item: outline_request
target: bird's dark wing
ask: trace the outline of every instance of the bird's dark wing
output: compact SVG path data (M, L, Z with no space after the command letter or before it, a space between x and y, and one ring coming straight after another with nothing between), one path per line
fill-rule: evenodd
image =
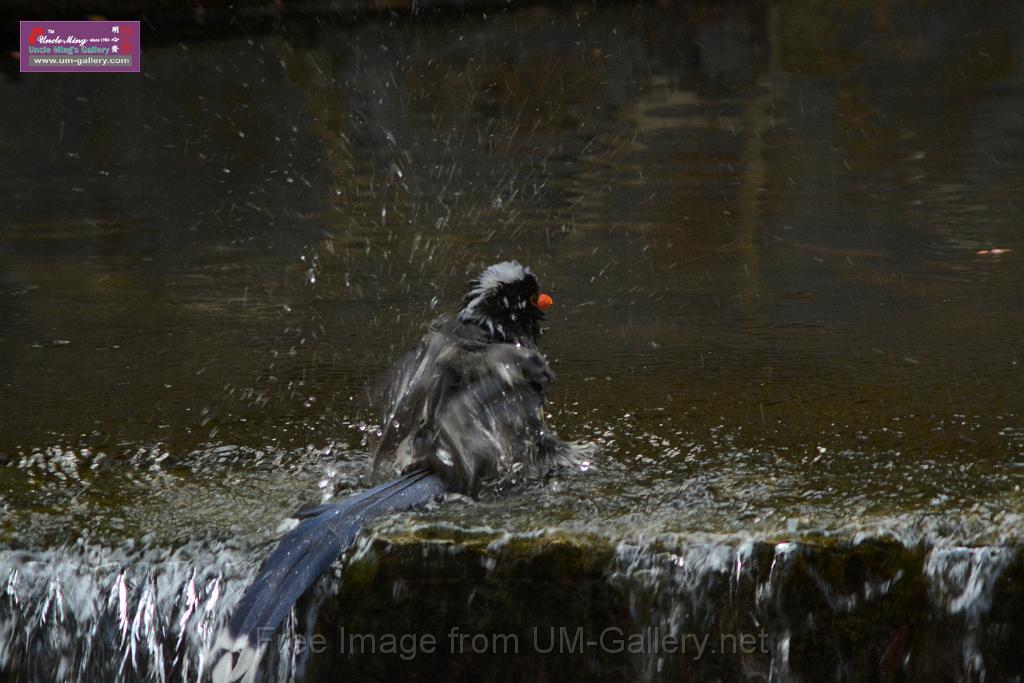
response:
M459 384L461 372L460 363L467 355L483 347L483 342L469 333L473 330L464 330L467 326L442 321L433 324L418 346L411 351L391 370L386 390L381 398L381 432L375 449L373 467L375 474L380 474L386 469L402 471L415 466L412 453L413 439L421 426L434 420L439 405L443 404L448 392Z
M483 477L510 477L525 467L533 466L545 440L542 408L546 389L554 377L546 361L534 348L524 345L480 342L475 326L454 322L434 326L417 349L397 367L388 394L381 437L375 456L375 470L380 473L389 467L400 470L425 466L442 477L452 490L474 494Z

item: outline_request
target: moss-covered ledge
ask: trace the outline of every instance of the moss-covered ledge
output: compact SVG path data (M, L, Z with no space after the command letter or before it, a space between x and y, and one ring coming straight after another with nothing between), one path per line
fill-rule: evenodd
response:
M1024 630L1024 559L1018 547L956 548L907 547L891 540L788 543L662 539L633 543L549 531L517 537L428 527L412 532L384 533L367 542L344 566L341 583L320 605L312 632L322 640L306 667L305 680L436 680L443 678L508 681L577 678L592 680L752 681L778 677L801 680L926 681L1003 680L1024 671L1024 655L1017 645Z

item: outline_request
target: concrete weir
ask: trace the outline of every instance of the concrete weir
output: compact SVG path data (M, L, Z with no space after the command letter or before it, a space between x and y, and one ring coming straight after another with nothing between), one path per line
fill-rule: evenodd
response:
M293 616L273 638L261 666L261 680L557 680L582 677L593 681L1006 681L1024 671L1024 654L1018 646L1024 603L1024 560L1019 543L970 547L931 542L908 544L890 538L771 540L666 535L625 540L556 529L515 534L433 524L388 526L369 536L301 601ZM209 541L173 549L77 547L36 552L4 551L0 558L5 597L0 603L0 668L8 681L71 680L210 680L211 647L257 567L221 543Z

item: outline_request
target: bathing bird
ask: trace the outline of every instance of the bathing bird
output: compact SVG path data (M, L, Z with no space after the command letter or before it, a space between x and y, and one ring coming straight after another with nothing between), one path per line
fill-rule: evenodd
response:
M379 436L373 455L372 472L378 481L390 475L395 478L341 500L302 509L295 515L299 523L282 538L236 607L220 646L228 651L219 663L221 681L253 677L262 651L303 593L351 546L361 529L370 521L385 514L421 506L450 491L475 496L485 480L522 478L573 461L572 448L545 427L543 411L546 393L555 376L538 348L545 312L553 303L552 296L541 291L532 270L512 260L488 267L469 283L458 314L431 322L421 341L393 368L384 384Z

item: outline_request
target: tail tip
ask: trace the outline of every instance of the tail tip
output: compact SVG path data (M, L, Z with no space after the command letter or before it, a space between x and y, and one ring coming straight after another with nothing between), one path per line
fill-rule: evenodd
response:
M255 680L260 660L264 652L265 646L258 644L246 635L232 635L226 627L219 636L212 649L213 654L221 653L211 670L210 680L214 683L251 683Z

